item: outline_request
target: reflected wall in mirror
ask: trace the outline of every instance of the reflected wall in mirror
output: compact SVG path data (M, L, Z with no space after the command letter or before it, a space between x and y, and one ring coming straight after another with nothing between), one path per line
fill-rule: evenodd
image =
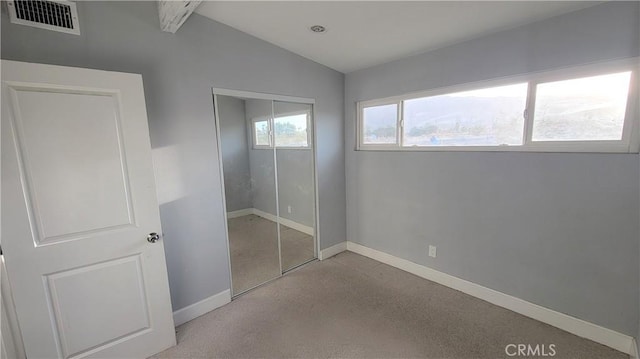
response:
M288 270L315 258L314 243L315 201L312 141L311 125L312 109L311 105L304 104L274 101L274 135L276 153L278 196L280 219L279 223L283 270Z
M215 95L216 109L216 123L218 127L224 182L233 295L235 296L277 277L289 270L316 258L315 213L315 183L312 126L312 105L232 96Z
M222 152L229 246L233 289L233 293L238 294L281 275L277 223L266 219L255 213L276 213L275 168L274 150L266 148L260 151L253 151L252 142L248 137L249 130L248 119L270 121L272 108L271 101L263 100L243 99L226 96L217 96L217 103L221 148Z

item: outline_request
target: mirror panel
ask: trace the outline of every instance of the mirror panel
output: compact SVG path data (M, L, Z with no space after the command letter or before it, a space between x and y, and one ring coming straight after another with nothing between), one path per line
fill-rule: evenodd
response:
M228 96L216 95L217 115L220 137L223 167L232 280L232 294L237 295L281 275L280 255L278 239L275 155L270 136L272 112L272 102L268 100L247 99Z
M282 266L283 272L294 268L315 258L315 182L313 157L312 114L312 105L305 104L274 101L273 105L274 117L274 141L276 149L277 180L279 211L279 225Z

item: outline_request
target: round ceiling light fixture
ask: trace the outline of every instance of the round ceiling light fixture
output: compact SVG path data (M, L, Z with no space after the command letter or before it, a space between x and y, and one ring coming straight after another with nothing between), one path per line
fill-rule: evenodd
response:
M327 31L325 27L321 25L314 25L310 27L310 30L315 33L323 33Z

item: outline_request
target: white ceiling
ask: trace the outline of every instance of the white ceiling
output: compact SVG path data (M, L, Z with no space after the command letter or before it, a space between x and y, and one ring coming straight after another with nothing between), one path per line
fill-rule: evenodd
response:
M413 1L407 2L393 1L210 1L204 1L196 12L339 71L346 73L478 37L487 34L522 25L594 5L600 2L568 1ZM310 31L309 27L317 24L325 26L328 31L319 35Z

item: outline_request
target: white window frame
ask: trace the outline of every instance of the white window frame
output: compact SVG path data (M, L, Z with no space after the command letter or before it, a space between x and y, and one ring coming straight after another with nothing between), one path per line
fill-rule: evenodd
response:
M498 79L458 85L403 95L366 101L359 101L357 105L356 138L356 150L381 151L487 151L552 152L601 152L624 153L638 153L640 148L640 126L639 122L640 106L638 83L640 79L640 58L632 58L623 60L566 68ZM403 147L403 127L404 123L403 102L407 100L517 84L528 82L528 90L526 106L523 110L524 124L522 145L453 146L419 146ZM631 71L631 75L622 136L621 140L557 141L532 141L532 133L533 125L535 118L535 91L538 84L543 83L575 79L622 72ZM396 103L398 110L396 144L364 144L363 108Z
M251 121L252 145L253 149L267 149L288 150L311 150L312 148L311 110L303 110L301 111L296 111L278 114L277 116L265 118L265 117L252 118ZM286 117L304 114L306 115L306 128L307 146L275 146L275 119L282 117ZM257 145L256 140L256 131L255 122L267 121L269 130L268 131L269 145Z
M393 98L382 99L358 103L358 112L359 116L358 125L358 139L359 149L382 150L394 150L402 144L402 117L403 113L402 106L402 101L397 97ZM363 122L363 112L365 107L374 107L379 106L390 105L394 103L397 107L396 120L396 142L392 143L368 144L364 142L365 135Z
M306 150L311 149L311 110L300 110L302 111L297 111L282 113L280 113L276 116L274 116L273 131L273 143L275 148L280 150L281 149L289 149ZM286 117L300 115L305 113L306 117L306 128L307 146L275 146L275 119L282 117Z
M270 118L258 117L256 118L252 118L251 121L252 144L253 149L269 149L273 148L272 124ZM269 145L258 145L256 135L256 122L263 122L265 121L267 122L268 130L267 132Z

